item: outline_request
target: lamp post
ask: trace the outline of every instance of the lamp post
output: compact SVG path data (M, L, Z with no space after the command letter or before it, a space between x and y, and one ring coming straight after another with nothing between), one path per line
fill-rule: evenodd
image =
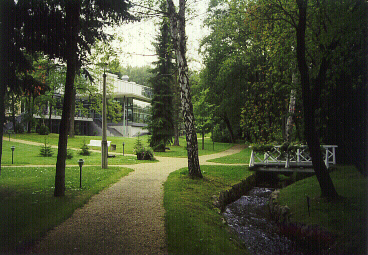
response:
M13 156L15 148L15 146L13 146L11 147L12 153L12 165L13 163Z
M84 163L84 160L83 159L79 159L78 162L80 169L80 188L82 188L82 167Z
M102 159L101 163L102 169L107 169L108 167L108 156L107 137L107 118L106 113L107 115L106 108L106 77L105 68L104 66L103 83L103 99L102 120L102 136L101 149ZM107 65L106 63L105 66Z
M125 142L123 142L123 155L124 157L124 152Z

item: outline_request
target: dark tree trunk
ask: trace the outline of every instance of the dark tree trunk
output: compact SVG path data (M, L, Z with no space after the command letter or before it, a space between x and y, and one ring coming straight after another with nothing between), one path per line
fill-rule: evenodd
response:
M69 137L74 138L75 134L75 123L74 119L75 115L75 103L76 93L76 89L74 88L73 90L71 102L71 113L69 123L70 121L69 133Z
M296 32L297 42L297 56L298 66L301 77L302 93L304 113L305 131L305 136L311 154L313 167L321 189L321 196L331 199L337 198L338 195L323 160L320 148L319 137L317 133L315 119L315 103L311 93L309 73L305 53L306 48L305 45L305 36L307 13L307 0L297 0L299 12L299 21Z
M52 99L50 103L49 114L49 128L51 134L52 132L52 112L53 104L51 103L53 100L54 95L52 95Z
M235 143L236 142L236 138L235 138L234 134L230 121L226 115L224 117L224 121L227 127L230 134L231 142L231 143Z
M55 187L54 196L59 197L65 195L65 163L67 152L67 146L69 122L71 114L72 104L72 100L74 89L74 82L77 66L77 38L79 30L79 25L80 5L79 1L68 1L66 5L66 27L70 29L68 30L67 53L67 71L66 78L64 99L62 117L60 124L57 161L56 166Z
M202 150L204 150L204 145L205 133L206 132L202 131Z
M16 132L16 121L15 110L15 106L14 91L12 94L12 114L13 130L15 134Z
M179 80L181 95L182 108L186 135L188 159L188 168L190 177L195 178L201 178L203 177L200 169L198 153L198 146L197 135L195 129L195 121L193 111L193 106L191 100L191 95L189 83L187 60L186 59L186 45L185 22L185 0L179 0L179 11L177 14L172 0L167 0L171 29L171 34L173 38L173 42L176 52L177 61L179 73Z

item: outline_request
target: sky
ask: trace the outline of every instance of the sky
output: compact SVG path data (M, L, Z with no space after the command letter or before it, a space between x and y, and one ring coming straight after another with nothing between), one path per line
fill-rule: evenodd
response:
M150 19L133 23L124 24L114 30L124 41L117 43L118 50L120 53L120 61L122 66L140 66L149 65L156 60L154 47L151 45L158 33L158 27L154 25L154 20ZM204 36L208 34L208 29L203 26L203 21L206 16L206 11L209 0L190 0L189 7L195 11L194 17L187 17L186 30L188 39L187 44L187 56L188 64L191 69L200 70L202 66L201 61L201 57L198 52L200 41Z

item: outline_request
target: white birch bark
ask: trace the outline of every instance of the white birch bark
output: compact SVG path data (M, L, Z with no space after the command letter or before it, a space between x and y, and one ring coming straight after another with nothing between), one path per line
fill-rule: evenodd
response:
M199 162L198 153L198 148L197 135L195 129L195 121L193 111L193 106L191 101L191 97L188 74L188 67L186 57L186 45L185 22L185 0L179 0L179 10L177 14L172 0L167 0L171 32L173 42L176 52L179 76L179 83L181 94L181 101L184 120L185 125L187 146L188 158L188 165L189 175L192 177L197 177L202 178Z

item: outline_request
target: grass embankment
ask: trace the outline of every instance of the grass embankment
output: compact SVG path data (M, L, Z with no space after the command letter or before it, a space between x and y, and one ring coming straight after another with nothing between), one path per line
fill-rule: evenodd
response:
M214 159L210 160L207 161L211 162L227 164L249 164L250 157L251 153L252 150L249 148L245 148L247 149L243 149L241 152L227 156Z
M247 251L236 240L237 238L230 233L228 227L223 223L221 214L219 214L219 210L213 205L214 200L214 196L218 197L220 191L226 190L251 174L246 168L239 166L202 166L201 168L204 178L199 180L194 180L189 178L187 169L182 169L171 173L164 185L164 205L166 212L165 218L168 237L168 250L170 254L243 254Z
M0 182L0 213L1 217L0 226L0 253L6 253L25 252L28 247L48 231L70 217L74 210L83 205L89 200L91 196L119 180L120 178L129 174L133 170L125 168L111 167L105 170L98 167L83 167L82 189L79 188L79 167L66 167L66 196L58 198L53 197L55 169L54 167L24 167L16 168L2 167Z
M36 133L27 134L12 134L10 137L12 138L35 142L44 143L46 137L48 145L58 146L59 135L52 133L48 135L43 136ZM123 141L124 143L124 154L133 154L133 150L136 143L137 137L133 137L129 138L125 137L108 137L107 140L112 142L110 144L116 144L116 151L109 151L113 154L115 152L119 153L123 153ZM205 146L203 151L201 145L202 141L198 139L199 147L199 155L206 155L220 152L228 149L233 145L226 143L216 143L213 145L212 139L205 139ZM187 152L185 148L186 144L185 137L180 137L179 140L181 146L167 146L171 149L163 153L159 152L155 152L155 155L159 156L174 157L187 157ZM101 136L76 136L73 138L68 137L68 148L80 149L84 143L89 144L90 140L102 140ZM149 136L145 135L140 137L141 141L143 145L148 147L148 142ZM101 150L101 147L89 147L92 149L97 150ZM4 137L4 141L8 141L8 137L6 134Z
M337 167L336 171L331 172L330 175L337 191L343 198L337 201L329 202L320 198L320 189L316 177L311 177L297 182L281 190L279 198L280 204L289 206L292 213L291 220L304 223L310 225L317 224L338 235L336 251L342 254L366 254L367 238L367 188L368 180L364 177L353 167ZM306 197L310 197L310 217L308 214L307 202Z
M2 166L12 165L12 155L11 146L15 146L15 149L13 157L13 165L56 165L57 155L57 149L52 147L53 156L49 157L44 157L40 156L40 150L41 146L31 145L21 143L13 142L9 142L7 139L3 140L2 162ZM101 165L101 153L95 152L91 152L91 156L83 156L79 154L79 151L72 151L73 155L74 155L72 159L67 159L66 162L67 165L78 165L77 161L81 158L85 160L85 165ZM116 155L116 158L109 158L108 161L109 165L127 165L132 164L143 163L142 161L138 161L135 156L130 156Z

